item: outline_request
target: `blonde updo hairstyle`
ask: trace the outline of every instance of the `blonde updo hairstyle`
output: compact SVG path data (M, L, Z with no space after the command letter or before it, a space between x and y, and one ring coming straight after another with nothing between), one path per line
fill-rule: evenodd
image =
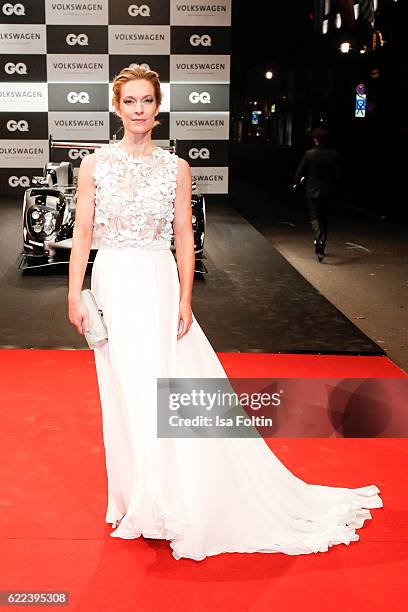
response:
M142 65L136 64L132 64L131 66L123 68L113 81L113 95L112 102L115 107L118 108L120 104L121 92L123 84L130 81L141 79L149 81L153 85L156 104L161 104L162 98L162 92L160 86L160 82L158 73ZM156 120L152 126L160 125L160 121Z

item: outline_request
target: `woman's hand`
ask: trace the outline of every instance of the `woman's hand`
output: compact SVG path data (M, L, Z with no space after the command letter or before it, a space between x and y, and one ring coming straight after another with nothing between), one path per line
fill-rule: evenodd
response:
M70 322L74 325L77 330L79 334L84 335L84 330L87 331L89 330L88 323L88 310L86 306L79 300L69 301L69 318Z
M180 301L179 309L178 326L178 333L177 338L178 340L186 334L189 330L191 326L193 319L192 311L190 302Z

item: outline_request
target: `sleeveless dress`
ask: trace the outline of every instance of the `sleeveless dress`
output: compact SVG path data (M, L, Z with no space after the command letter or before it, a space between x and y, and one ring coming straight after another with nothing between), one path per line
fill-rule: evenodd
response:
M94 236L99 247L92 271L91 288L104 314L109 336L108 342L94 350L100 398L108 485L106 523L119 524L110 534L114 538L133 539L141 536L169 540L173 557L198 560L224 552L278 552L294 555L327 551L330 546L358 540L356 532L371 515L369 509L383 506L376 485L353 489L308 484L296 477L279 461L262 438L157 438L156 377L226 378L226 374L217 356L195 318L188 333L177 341L179 286L177 266L170 248L177 173L177 156L158 147L149 158L136 158L125 152L120 143L103 146L96 151Z

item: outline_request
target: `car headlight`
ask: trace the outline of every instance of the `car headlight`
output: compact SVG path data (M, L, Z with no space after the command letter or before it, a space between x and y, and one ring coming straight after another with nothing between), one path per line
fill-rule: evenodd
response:
M51 219L44 224L43 229L47 237L51 235L54 232L56 224L55 223L55 219Z
M29 218L31 230L39 237L47 238L53 234L56 229L58 216L58 212L49 210L42 208L33 208L30 212Z

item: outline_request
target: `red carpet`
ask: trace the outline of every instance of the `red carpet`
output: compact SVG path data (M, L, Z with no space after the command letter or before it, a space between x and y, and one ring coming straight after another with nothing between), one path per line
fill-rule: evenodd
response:
M359 532L360 542L335 547L326 553L295 557L276 554L224 554L198 562L172 559L168 542L142 539L123 541L109 538L111 527L105 523L106 482L100 410L92 351L4 350L0 352L2 395L0 441L2 447L0 509L0 590L61 590L70 592L70 610L115 612L188 610L281 611L307 610L344 611L408 610L406 579L408 569L408 475L407 471L408 445L405 439L331 439L267 440L270 446L282 461L300 477L309 482L352 487L375 483L380 487L385 508L372 511L373 517ZM288 377L334 376L399 378L407 375L384 357L243 354L232 353L219 355L229 376Z

